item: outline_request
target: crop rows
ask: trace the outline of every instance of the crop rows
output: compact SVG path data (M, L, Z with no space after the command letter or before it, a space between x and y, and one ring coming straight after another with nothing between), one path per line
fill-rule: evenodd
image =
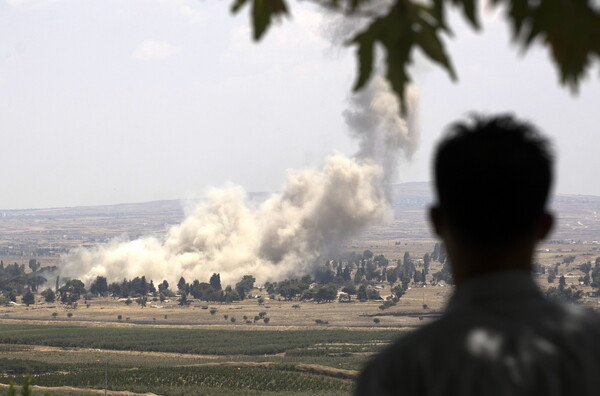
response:
M219 355L259 355L280 353L288 351L301 355L303 350L313 348L315 355L326 354L328 349L337 353L350 352L366 352L379 350L382 343L388 343L402 333L398 331L377 331L315 330L261 331L192 329L134 328L90 328L71 326L54 326L12 325L0 324L0 343L9 344L42 345L61 347L79 347L105 349L166 352ZM322 347L328 344L348 344L348 347Z
M351 391L352 381L292 371L294 367L282 365L269 367L243 367L215 366L156 368L139 368L111 367L108 372L109 388L113 390L125 389L137 392L152 392L167 395L190 394L204 394L204 390L220 390L220 394L237 394L243 391L265 393L265 392L315 395L324 394L346 394ZM103 365L57 365L45 364L48 373L34 375L34 384L46 386L71 386L89 388L103 388L105 379ZM21 382L20 376L6 377L7 381ZM22 366L27 366L27 362L17 362ZM29 365L38 368L35 361Z

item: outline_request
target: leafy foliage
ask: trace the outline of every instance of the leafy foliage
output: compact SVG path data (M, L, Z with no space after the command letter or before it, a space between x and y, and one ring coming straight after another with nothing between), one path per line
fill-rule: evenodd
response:
M240 299L244 299L248 293L254 286L255 278L251 275L244 275L242 279L236 284L235 289L239 295Z
M575 303L579 301L583 296L583 292L580 290L575 290L571 288L564 287L558 286L560 287L549 287L546 291L546 296L551 299L558 301L564 302Z
M358 90L365 86L373 72L375 46L380 44L385 53L386 77L401 100L402 112L406 110L404 99L407 85L412 81L408 71L415 48L419 49L431 60L447 71L454 81L457 76L442 39L442 35L451 36L451 30L446 21L446 8L451 5L459 8L467 21L477 30L481 27L478 17L477 0L434 0L430 2L415 0L394 0L386 11L384 3L377 4L375 0L314 0L325 8L343 13L348 18L359 17L367 20L366 28L349 40L348 44L355 47L358 64L354 90ZM575 90L594 61L600 59L600 10L594 2L585 0L557 1L492 0L491 5L506 7L505 17L511 28L513 40L525 50L537 42L548 48L559 73L561 83ZM253 29L253 39L261 40L273 20L289 13L285 0L235 0L231 8L233 13L237 13L248 3L252 3L251 17Z
M452 79L456 79L456 74L444 47L440 35L446 28L436 16L435 6L429 6L423 3L406 0L397 0L386 15L375 19L365 30L355 36L350 43L357 46L358 74L354 87L355 92L365 86L372 74L374 62L374 49L376 44L381 44L386 54L386 77L395 92L403 99L406 88L411 79L407 69L412 61L412 55L415 47L419 47L431 60L439 64L448 71ZM406 111L405 101L401 100L402 111Z
M44 273L56 267L49 267L39 270L39 264L36 260L34 265L30 260L30 268L35 268L36 271L29 273L25 273L25 265L16 263L7 265L0 261L0 290L4 295L12 301L14 301L14 296L23 294L24 289L34 292L38 290L38 287L45 283L47 279L42 275L48 275Z
M252 12L253 38L256 40L260 40L266 32L272 21L272 20L282 16L288 14L287 6L283 0L236 0L230 9L234 13L239 12L247 3L252 2Z

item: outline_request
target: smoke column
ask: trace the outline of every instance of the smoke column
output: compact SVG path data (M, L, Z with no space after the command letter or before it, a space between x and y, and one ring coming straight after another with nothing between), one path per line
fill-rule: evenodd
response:
M394 178L399 157L410 158L418 144L416 113L417 95L413 90L407 95L409 116L406 120L399 117L399 103L382 78L375 78L365 90L353 98L344 116L353 137L358 140L359 150L352 159L337 152L329 156L322 170L309 169L288 171L286 180L281 192L274 194L257 207L251 206L243 189L235 186L210 191L205 201L200 204L178 225L171 228L163 238L147 237L131 241L114 240L94 248L73 250L62 258L60 275L80 279L88 284L97 276L106 276L110 282L144 275L158 283L164 279L173 284L182 276L189 280L207 281L213 273L220 273L223 284L233 284L246 274L253 274L260 283L310 273L315 262L319 257L369 226L383 221L390 216L390 207L385 187Z
M399 105L398 100L388 87L388 83L378 75L362 93L353 97L350 101L351 105L343 114L351 133L359 142L359 150L356 154L355 158L369 159L373 160L381 166L384 172L384 182L389 183L395 180L398 163L402 155L409 161L418 147L419 139L416 103L417 99L417 94L415 89L411 87L407 94L407 100L408 115L406 119L399 117Z

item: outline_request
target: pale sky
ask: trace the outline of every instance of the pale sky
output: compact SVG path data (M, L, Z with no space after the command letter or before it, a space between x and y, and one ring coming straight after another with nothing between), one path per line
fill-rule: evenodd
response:
M189 0L0 0L0 148L1 172L0 209L108 204L199 197L210 187L235 183L250 191L277 191L284 181L286 170L322 164L325 157L336 150L350 155L356 149L342 118L354 76L354 51L333 46L323 33L327 22L315 8L305 3L291 2L293 17L273 29L262 43L251 42L246 11L235 17L229 14L229 2ZM564 193L600 195L599 69L597 64L576 96L557 84L558 78L545 50L538 49L521 56L508 37L508 27L501 18L488 18L482 34L475 34L458 19L452 23L456 36L447 42L459 75L458 83L451 82L444 71L421 60L413 70L420 95L421 145L412 162L401 165L399 181L427 181L433 146L445 125L471 111L511 111L537 124L554 139L559 156L557 190Z

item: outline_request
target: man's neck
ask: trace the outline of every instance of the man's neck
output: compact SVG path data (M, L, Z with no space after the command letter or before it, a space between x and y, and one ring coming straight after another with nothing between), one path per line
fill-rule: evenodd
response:
M483 251L480 249L474 249L463 246L458 246L458 250L448 247L448 252L451 262L454 280L458 288L464 281L484 275L506 271L522 271L531 273L533 253L533 245L526 244L522 244L505 249L492 249L488 251Z

